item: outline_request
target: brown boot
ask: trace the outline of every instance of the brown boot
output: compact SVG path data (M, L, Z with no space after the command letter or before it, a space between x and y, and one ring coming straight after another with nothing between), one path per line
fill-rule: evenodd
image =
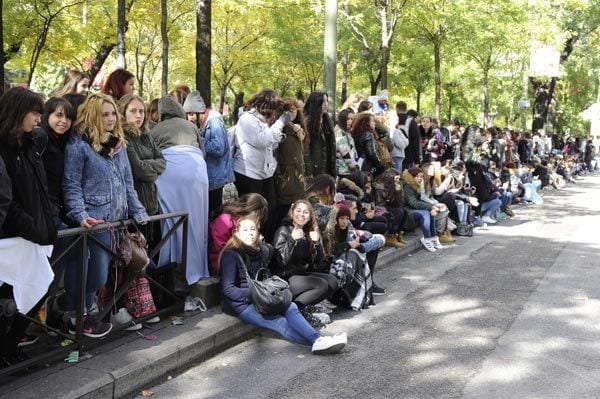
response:
M396 235L390 234L386 234L385 238L386 240L385 245L388 246L396 248L400 248L403 247L403 243L402 245L397 239Z
M440 243L445 244L450 244L455 242L455 240L452 236L449 231L445 231L445 232L438 235Z
M406 245L408 243L404 240L403 236L403 232L399 232L396 236L399 243L404 244L402 245Z

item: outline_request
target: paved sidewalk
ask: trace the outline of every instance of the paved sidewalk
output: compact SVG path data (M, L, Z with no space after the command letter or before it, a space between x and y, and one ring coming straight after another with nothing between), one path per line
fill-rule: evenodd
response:
M152 329L144 328L141 334L155 336L155 340L144 339L134 332L120 332L121 336L112 336L111 340L89 352L92 357L74 364L61 363L13 380L4 385L0 385L0 399L43 399L59 398L64 399L87 398L120 398L132 395L153 383L163 381L183 370L208 358L248 338L257 328L242 323L237 319L222 313L218 305L203 313L188 313L182 314L183 325L174 326L169 319L163 320ZM418 235L407 235L407 246L398 250L386 248L379 254L378 269L388 267L403 257L421 248Z

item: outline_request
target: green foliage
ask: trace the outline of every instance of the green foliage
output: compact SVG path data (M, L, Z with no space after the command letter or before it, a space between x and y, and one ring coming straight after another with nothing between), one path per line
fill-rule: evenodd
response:
M558 129L584 132L588 124L579 117L580 112L598 99L600 64L599 46L600 2L596 0L506 0L492 2L481 0L451 0L391 1L339 0L338 33L338 55L348 57L348 93L369 94L377 80L382 60L382 3L389 23L393 10L399 17L390 46L391 50L388 67L388 87L391 104L402 99L415 109L418 94L422 114L435 115L435 45L439 50L440 115L443 121L453 116L463 121L481 123L484 111L499 125L519 125L519 110L515 104L522 96L523 75L527 72L531 46L551 45L563 52L562 73L556 91ZM235 93L245 92L246 99L260 88L271 87L288 97L322 88L323 60L324 0L248 0L212 0L212 101L232 104ZM4 49L9 59L5 66L12 83L26 82L37 38L44 27L44 16L67 5L50 24L46 43L41 51L33 76L32 87L47 95L59 83L66 68L86 69L102 47L116 43L116 2L112 0L4 0ZM148 100L160 94L161 53L159 0L128 0L127 66L137 77L137 91ZM170 41L169 80L171 88L179 84L193 86L195 71L195 46L196 24L194 0L168 0L168 32ZM104 64L105 74L113 70L115 61L113 53ZM338 79L342 77L340 61Z

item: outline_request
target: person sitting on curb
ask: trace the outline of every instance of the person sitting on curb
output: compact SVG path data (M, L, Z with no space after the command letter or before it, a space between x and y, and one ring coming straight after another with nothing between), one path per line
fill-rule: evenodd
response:
M267 267L272 250L266 245L261 244L257 221L251 216L244 216L239 218L233 235L223 250L219 261L222 293L221 302L224 312L238 318L245 323L272 330L291 342L312 347L312 354L339 353L347 343L347 337L346 333L337 334L332 336L323 336L310 325L300 312L296 304L292 301L285 311L277 315L264 315L257 310L253 303L246 276L245 267L250 275L255 275L258 270ZM241 263L241 259L246 259L245 266Z

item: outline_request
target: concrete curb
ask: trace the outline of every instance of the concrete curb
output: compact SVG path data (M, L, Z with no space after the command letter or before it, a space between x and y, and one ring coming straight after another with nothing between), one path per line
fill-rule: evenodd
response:
M197 363L201 362L246 339L259 329L248 325L215 309L189 317L186 317L182 326L172 326L164 320L161 324L161 328L150 332L158 338L152 342L128 334L129 339L112 349L94 356L90 359L74 365L60 364L22 378L1 387L0 399L32 399L47 398L76 399L117 398L130 397L146 387L158 383L169 375ZM417 236L409 236L405 247L397 249L387 247L382 250L378 262L378 268L389 267L401 258L422 248ZM212 297L215 281L197 288L201 292L210 292Z

